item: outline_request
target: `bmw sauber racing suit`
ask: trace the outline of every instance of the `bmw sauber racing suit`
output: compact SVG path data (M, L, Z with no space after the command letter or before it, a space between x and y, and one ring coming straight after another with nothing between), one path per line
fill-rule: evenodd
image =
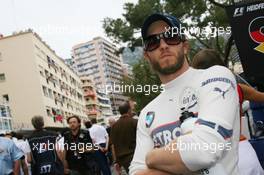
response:
M236 81L231 71L224 67L220 66L214 66L205 70L201 70L190 68L178 77L164 85L164 91L144 108L141 112L138 123L137 134L137 141L136 148L130 168L130 174L132 175L141 170L147 169L145 162L145 157L148 152L156 147L163 147L173 140L177 138L177 148L180 154L182 160L185 165L190 171L195 172L189 174L211 174L208 169L216 164L221 164L229 175L238 175L238 145L240 132L239 129L239 101L236 87ZM193 113L197 116L197 120L191 134L181 135L181 131L179 118L181 115L182 107ZM173 172L176 174L180 172Z

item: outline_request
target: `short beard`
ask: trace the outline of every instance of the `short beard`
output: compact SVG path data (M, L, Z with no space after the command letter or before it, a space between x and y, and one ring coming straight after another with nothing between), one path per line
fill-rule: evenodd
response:
M150 63L151 63L153 69L157 72L162 75L169 75L174 73L181 69L184 63L184 58L185 60L184 54L182 54L178 57L178 61L175 64L168 67L162 68L161 67L159 63L157 61L153 60L150 59Z

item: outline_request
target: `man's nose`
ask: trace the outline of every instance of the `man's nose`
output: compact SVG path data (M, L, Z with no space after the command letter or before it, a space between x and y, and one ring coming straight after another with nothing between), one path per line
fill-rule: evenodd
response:
M163 49L168 48L168 45L162 37L160 40L160 49Z

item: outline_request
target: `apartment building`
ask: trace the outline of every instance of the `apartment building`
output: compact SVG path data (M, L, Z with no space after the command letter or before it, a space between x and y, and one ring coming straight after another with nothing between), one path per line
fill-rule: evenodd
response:
M4 97L9 103L13 119L13 129L27 128L31 126L31 118L35 115L40 115L44 117L46 127L47 126L58 126L56 127L66 126L66 118L72 115L78 115L82 120L87 120L86 110L84 104L83 92L81 85L81 81L77 74L68 67L60 57L56 55L55 51L50 48L37 34L30 30L24 32L14 33L13 35L0 38L0 97Z
M79 44L73 47L72 52L73 61L71 63L74 70L81 76L86 76L91 77L93 82L95 83L95 87L101 91L105 93L107 92L106 88L110 89L114 87L114 85L120 85L124 75L122 64L122 58L117 54L118 48L113 44L109 42L105 39L101 37L97 37L92 40L85 43ZM122 92L113 91L112 93L106 94L110 97L112 109L114 114L117 114L117 110L119 105L124 102L128 98L123 95Z

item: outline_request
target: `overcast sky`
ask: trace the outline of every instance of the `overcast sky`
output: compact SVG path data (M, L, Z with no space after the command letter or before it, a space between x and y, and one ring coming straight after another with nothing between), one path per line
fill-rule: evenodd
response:
M101 36L106 37L106 36L102 27L102 20L106 17L116 18L122 16L123 10L123 4L126 2L131 2L135 3L139 0L0 0L0 33L5 36L10 35L15 31L23 30L31 28L40 35L43 40L62 58L69 58L71 54L71 50L72 46L92 39L97 36Z

